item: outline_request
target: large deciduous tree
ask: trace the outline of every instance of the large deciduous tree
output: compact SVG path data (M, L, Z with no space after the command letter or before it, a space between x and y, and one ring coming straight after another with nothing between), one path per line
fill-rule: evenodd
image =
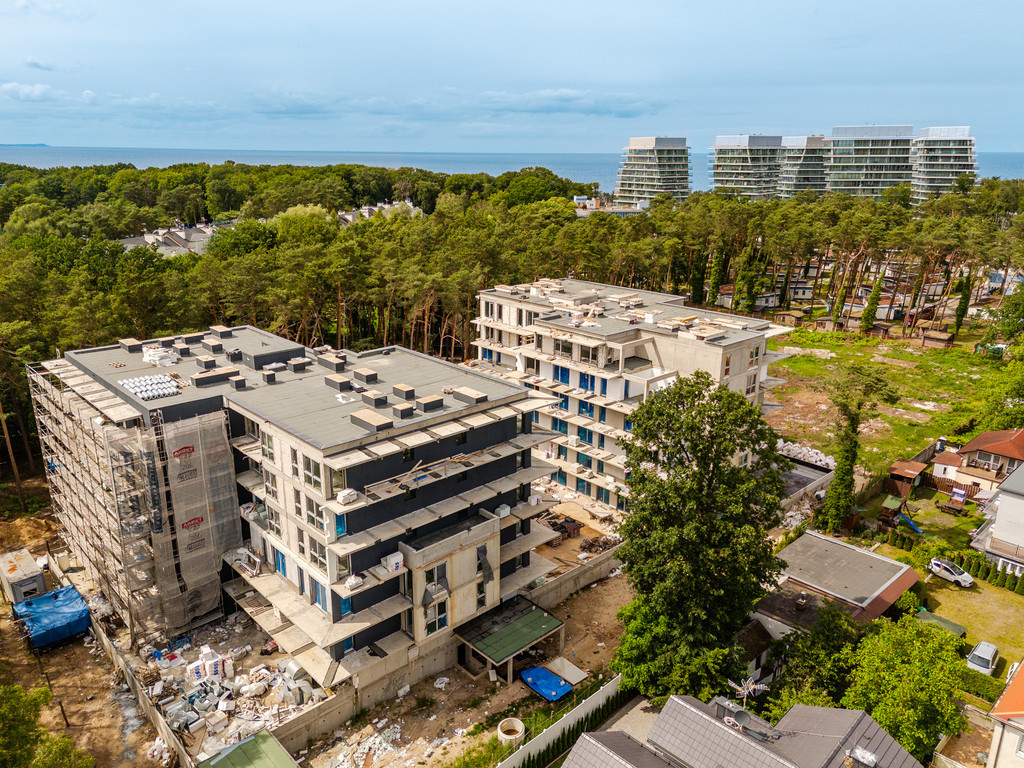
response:
M777 434L764 422L757 407L740 394L715 383L706 372L698 372L649 397L633 414L634 427L626 450L630 482L630 511L619 529L625 541L619 553L636 598L619 613L627 629L614 663L626 682L652 698L674 693L712 694L721 689L726 677L738 673L732 639L781 566L765 533L778 522L784 487L780 471L786 462L775 453Z
M4 768L92 768L94 761L91 756L74 748L71 739L51 736L39 722L42 708L51 701L51 692L45 688L36 688L29 691L18 685L1 685L0 690L0 765Z
M848 690L841 702L844 707L864 710L920 762L926 763L939 739L940 734L958 734L968 725L955 700L964 669L964 663L958 652L959 639L935 626L918 621L908 614L895 623L881 619L872 626L872 630L852 654L855 665Z

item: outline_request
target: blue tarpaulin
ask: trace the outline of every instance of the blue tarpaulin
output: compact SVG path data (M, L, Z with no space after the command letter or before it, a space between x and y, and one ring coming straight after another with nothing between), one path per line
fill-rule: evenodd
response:
M23 621L29 633L33 648L45 647L85 631L91 626L89 610L84 600L74 586L69 586L48 592L39 597L15 603L13 608L16 617Z
M553 702L558 700L572 691L572 686L562 679L548 670L540 667L534 667L523 670L521 676L524 682L533 690L547 700Z

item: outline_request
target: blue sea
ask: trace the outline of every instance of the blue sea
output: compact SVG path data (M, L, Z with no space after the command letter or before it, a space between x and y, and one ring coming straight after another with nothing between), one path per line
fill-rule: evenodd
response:
M229 160L248 165L279 164L314 166L337 164L359 164L392 168L413 167L450 174L483 172L495 176L508 171L540 166L549 169L558 175L583 183L598 182L602 191L612 193L621 157L620 153L411 153L235 150L32 146L0 145L0 163L12 163L44 168L101 165L129 163L138 168L163 167L179 163L201 162L216 164ZM1024 153L993 153L980 152L977 157L980 177L1024 178ZM707 153L691 152L692 186L693 190L709 190Z

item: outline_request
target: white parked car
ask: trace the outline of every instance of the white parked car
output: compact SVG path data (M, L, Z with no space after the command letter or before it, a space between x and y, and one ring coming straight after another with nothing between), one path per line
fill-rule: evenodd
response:
M939 558L932 558L928 566L930 571L940 577L959 585L963 587L971 587L974 582L973 577L963 569L951 561Z
M966 661L968 668L972 669L986 675L992 675L998 661L999 655L996 646L986 641L982 641L975 646L967 657Z

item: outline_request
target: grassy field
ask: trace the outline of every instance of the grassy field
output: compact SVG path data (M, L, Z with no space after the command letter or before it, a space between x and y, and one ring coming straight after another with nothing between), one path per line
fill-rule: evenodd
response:
M911 341L896 341L796 329L793 333L771 338L769 349L780 351L785 347L824 349L834 354L834 358L826 360L807 355L792 356L771 366L771 375L787 381L772 393L784 407L769 416L769 422L788 439L829 452L832 446L832 424L827 398L816 389L822 380L852 362L885 365L902 398L893 408L881 408L878 416L863 425L860 465L871 475L880 475L896 458L908 458L941 436L950 436L973 416L983 404L1004 363L971 353L973 345L946 350L921 348Z

